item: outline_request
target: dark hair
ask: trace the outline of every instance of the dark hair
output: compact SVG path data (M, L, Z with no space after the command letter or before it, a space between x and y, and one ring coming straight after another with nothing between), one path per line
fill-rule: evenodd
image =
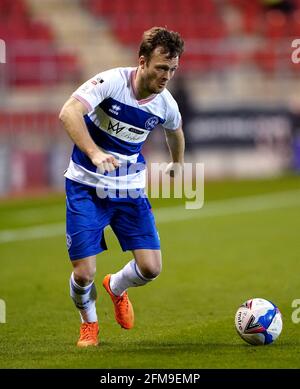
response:
M179 33L172 31L167 30L166 28L160 27L152 27L152 28L144 32L142 41L140 45L139 52L139 56L145 56L147 63L150 59L153 51L158 47L162 47L164 53L168 55L168 58L180 57L184 50L184 42Z

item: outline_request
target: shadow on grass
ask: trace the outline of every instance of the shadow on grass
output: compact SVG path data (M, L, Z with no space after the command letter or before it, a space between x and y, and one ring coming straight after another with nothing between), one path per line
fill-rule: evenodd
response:
M107 351L126 351L126 353L134 353L143 351L151 353L156 353L160 351L163 353L178 351L183 352L193 352L197 353L208 352L217 353L221 351L224 352L231 352L235 349L235 352L248 352L252 353L257 352L264 352L264 353L287 350L295 352L295 347L300 346L300 341L282 343L275 343L265 346L253 346L246 343L242 343L208 342L201 341L197 342L190 342L186 343L180 342L162 342L158 340L143 340L139 341L128 341L117 345L116 342L102 341L99 346L99 349L104 349ZM299 353L300 355L300 348Z
M239 344L217 343L205 343L201 342L197 343L195 342L191 343L171 342L163 343L160 341L145 341L127 342L126 344L118 345L114 342L104 341L98 347L109 348L112 350L121 350L126 349L126 352L136 352L136 350L142 351L143 350L147 351L152 350L156 352L159 350L165 351L172 350L186 350L190 351L192 350L199 351L202 347L203 349L212 348L216 349L221 348L232 349L248 347L247 345Z

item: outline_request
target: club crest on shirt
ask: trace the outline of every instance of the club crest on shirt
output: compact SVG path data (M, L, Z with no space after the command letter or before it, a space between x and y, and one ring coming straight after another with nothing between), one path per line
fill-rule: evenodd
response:
M72 244L72 239L70 235L68 234L66 234L66 241L67 247L69 250Z
M150 131L151 130L156 127L156 126L159 122L159 121L158 117L154 116L147 119L147 121L145 123L145 128Z

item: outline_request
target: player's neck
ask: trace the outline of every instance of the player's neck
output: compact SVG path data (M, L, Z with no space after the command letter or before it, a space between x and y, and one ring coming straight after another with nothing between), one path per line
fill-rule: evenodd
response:
M139 69L136 69L132 74L132 79L131 79L133 91L135 96L138 101L148 99L155 96L155 95L145 88L144 89L143 80L139 71Z

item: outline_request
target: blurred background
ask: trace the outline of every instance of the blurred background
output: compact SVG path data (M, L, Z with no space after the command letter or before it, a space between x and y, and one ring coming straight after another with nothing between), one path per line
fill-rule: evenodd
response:
M143 31L153 26L162 26L180 32L186 43L186 50L181 59L180 68L170 86L182 112L187 145L187 161L205 162L206 179L272 177L300 170L300 64L292 63L292 41L300 36L300 0L60 0L0 0L0 37L6 44L6 63L0 63L0 197L37 191L61 191L63 187L63 172L67 166L72 145L58 122L59 110L68 97L80 84L100 71L119 66L136 66L139 43ZM144 154L148 159L158 161L168 158L161 132L155 131L145 145Z
M6 304L6 324L0 325L0 368L248 368L300 368L300 327L291 319L293 303L299 301L300 157L300 64L293 63L292 56L297 58L297 48L292 46L293 41L300 38L300 0L11 0L0 0L0 51L6 45L6 64L0 59L0 261L1 267L0 300ZM111 229L107 228L105 234L109 249L98 260L96 282L100 297L97 307L101 323L101 347L82 356L82 350L75 350L79 318L69 297L68 281L71 270L65 243L64 171L68 165L72 144L59 122L58 115L63 104L79 85L100 71L119 66L136 66L138 49L143 31L156 25L179 31L186 41L186 50L181 59L179 70L169 84L182 112L187 145L186 161L205 163L205 204L199 212L186 210L182 203L184 199L151 199L163 249L163 273L150 287L130 289L137 318L135 332L121 331L114 321L110 298L102 294L101 282L105 274L117 272L132 256L131 252L121 253L119 244ZM252 297L261 297L276 303L283 314L284 330L275 347L249 349L235 333L234 316L239 304ZM162 131L155 130L146 142L143 152L148 161L169 161Z

